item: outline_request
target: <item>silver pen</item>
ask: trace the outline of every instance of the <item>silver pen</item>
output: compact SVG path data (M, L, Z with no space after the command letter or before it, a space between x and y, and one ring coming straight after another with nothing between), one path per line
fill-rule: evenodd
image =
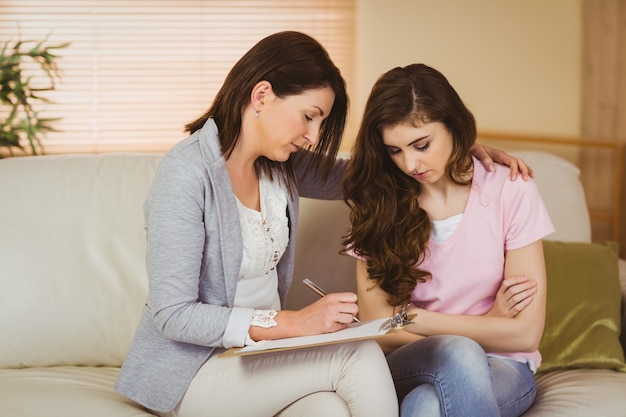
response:
M309 288L321 297L322 297L328 294L320 287L308 278L305 278L302 282ZM353 321L360 323L360 321L355 317L353 317Z

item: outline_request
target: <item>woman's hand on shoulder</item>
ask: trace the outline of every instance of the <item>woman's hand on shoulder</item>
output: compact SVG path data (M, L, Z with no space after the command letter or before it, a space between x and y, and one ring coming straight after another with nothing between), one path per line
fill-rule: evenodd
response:
M486 316L505 317L514 318L529 305L532 303L534 294L537 292L537 287L536 282L531 280L525 276L513 276L504 279L498 291L493 305L489 312L485 314Z
M515 180L519 173L525 181L529 178L534 178L534 173L531 167L527 165L521 158L515 157L501 150L482 144L474 143L470 149L473 156L480 160L481 162L489 171L493 171L494 167L494 162L510 167L510 176L511 180Z

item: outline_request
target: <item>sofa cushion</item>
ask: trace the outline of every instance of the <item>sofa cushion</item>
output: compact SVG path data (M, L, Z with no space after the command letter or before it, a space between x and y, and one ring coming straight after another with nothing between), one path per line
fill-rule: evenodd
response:
M0 160L0 194L3 200L0 209L0 251L3 257L0 267L0 359L0 368L60 365L120 366L125 357L136 328L147 293L147 278L145 264L145 239L142 204L161 156L148 154L105 154L93 155L20 157Z
M537 385L537 394L534 402L530 409L524 413L522 417L616 417L625 416L626 404L626 374L604 369L570 369L541 374L536 377Z
M60 367L15 369L0 369L0 415L10 417L56 416L61 417L109 416L122 417L155 417L151 413L114 390L113 385L119 372L119 368L103 367L86 367L58 366Z
M618 271L617 244L610 242L602 244L594 243L543 241L547 274L547 307L544 333L539 349L543 357L543 362L538 372L546 372L566 368L601 368L625 371L624 354L619 340L621 319L621 295Z

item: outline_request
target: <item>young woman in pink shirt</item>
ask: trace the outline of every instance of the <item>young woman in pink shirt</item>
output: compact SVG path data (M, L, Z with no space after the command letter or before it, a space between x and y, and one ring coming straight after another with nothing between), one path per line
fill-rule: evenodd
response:
M406 306L414 322L377 340L387 356L401 406L401 416L519 416L532 404L535 394L534 372L542 361L538 349L544 326L546 291L546 277L541 239L554 230L534 181L513 181L509 170L500 166L489 172L469 152L476 139L475 119L442 73L425 65L415 64L402 68L396 68L382 75L372 89L353 151L345 184L345 200L351 208L352 228L344 243L357 258L357 289L360 319L365 320L392 316Z

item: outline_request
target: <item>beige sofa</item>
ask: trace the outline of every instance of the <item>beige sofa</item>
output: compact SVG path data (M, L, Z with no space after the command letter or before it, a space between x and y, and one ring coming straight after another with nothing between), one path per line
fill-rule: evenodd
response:
M147 281L144 262L145 238L142 226L142 203L161 155L139 154L106 154L102 155L27 157L0 159L0 417L29 417L142 416L150 413L113 391L113 384L134 332L147 290ZM347 228L346 210L342 202L321 202L302 199L296 270L288 307L298 307L316 299L299 281L308 276L329 290L353 289L354 264L351 259L338 255L340 237ZM603 369L555 370L538 376L539 391L536 403L526 416L557 417L607 417L626 416L626 373ZM556 200L549 208L561 233L554 238L578 241L589 240L586 208L574 205L570 200L581 199L575 175L572 190L564 196L547 189L546 194ZM531 160L539 179L554 179L552 173L544 173L542 164L551 165L554 161ZM622 294L626 293L626 262L620 261L622 276ZM577 234L560 222L572 220L581 231Z

